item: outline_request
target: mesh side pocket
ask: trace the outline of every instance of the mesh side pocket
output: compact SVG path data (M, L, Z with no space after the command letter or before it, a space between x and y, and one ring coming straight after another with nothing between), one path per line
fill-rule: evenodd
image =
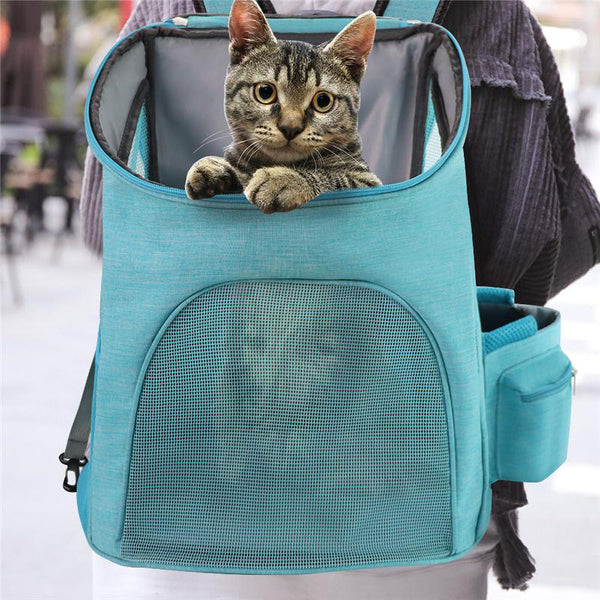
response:
M147 114L145 104L143 104L140 111L127 163L127 166L139 176L146 179L149 177L150 151Z
M406 562L449 556L452 544L449 450L443 381L433 344L414 315L397 300L378 290L351 284L277 282L249 282L220 285L196 296L172 319L155 348L143 380L135 426L121 551L124 558L162 565L253 572L302 571Z

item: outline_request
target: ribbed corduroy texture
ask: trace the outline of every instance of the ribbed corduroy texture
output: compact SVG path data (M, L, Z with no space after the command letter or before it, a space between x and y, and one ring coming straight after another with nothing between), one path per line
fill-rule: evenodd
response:
M536 20L522 2L490 2L462 1L450 3L442 24L455 35L465 54L472 84L472 108L469 132L465 145L466 168L473 229L478 284L515 289L518 302L542 304L593 266L594 260L588 230L594 226L600 227L600 207L590 183L575 162L574 141L558 70L551 51Z

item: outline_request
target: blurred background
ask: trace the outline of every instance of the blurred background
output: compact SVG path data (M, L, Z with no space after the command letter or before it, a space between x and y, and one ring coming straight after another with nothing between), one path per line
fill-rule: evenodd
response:
M2 496L1 597L7 600L66 598L92 599L93 563L76 515L75 498L60 488L64 470L57 460L71 424L96 341L101 270L101 259L86 250L81 241L78 206L86 144L82 120L85 98L91 78L133 8L135 0L102 0L0 1L0 222L2 337ZM544 483L527 485L531 505L521 511L522 537L537 560L538 572L524 598L551 600L600 599L600 321L600 271L597 267L550 302L563 313L563 345L578 371L568 463ZM560 69L576 139L579 164L600 191L600 0L530 0L526 2L542 24ZM490 581L490 599L523 597L521 592L505 592Z

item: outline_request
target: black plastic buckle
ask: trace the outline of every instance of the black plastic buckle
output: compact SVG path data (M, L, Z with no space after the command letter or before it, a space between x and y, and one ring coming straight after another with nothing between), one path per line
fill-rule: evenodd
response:
M81 468L82 468L86 465L88 461L85 457L81 459L75 458L66 458L64 452L59 455L59 461L63 464L67 466L63 483L63 489L71 493L77 491L77 484L79 477ZM70 483L69 478L69 473L73 473L75 479L74 483Z

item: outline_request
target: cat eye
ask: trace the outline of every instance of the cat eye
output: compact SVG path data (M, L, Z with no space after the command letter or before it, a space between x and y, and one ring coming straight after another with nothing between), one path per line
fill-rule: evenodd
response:
M330 111L333 106L334 102L334 97L331 93L324 91L318 91L314 96L312 101L312 105L315 110L319 112L324 113Z
M254 95L256 100L261 103L266 104L270 104L274 102L277 97L277 93L276 89L274 85L266 82L259 82L254 87Z

